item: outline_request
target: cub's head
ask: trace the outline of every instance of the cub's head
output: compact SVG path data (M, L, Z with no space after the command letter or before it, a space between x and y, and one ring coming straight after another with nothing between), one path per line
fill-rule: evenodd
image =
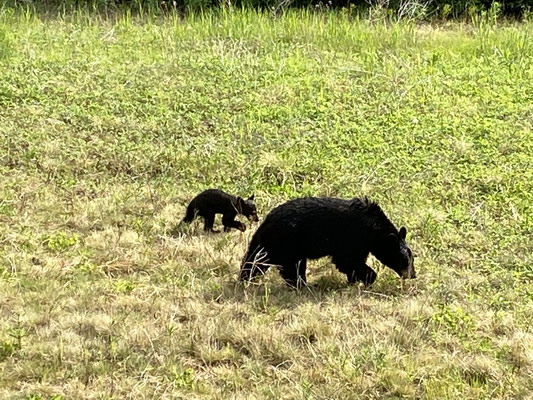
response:
M240 197L237 197L238 207L239 213L243 215L249 219L249 221L256 222L258 221L257 209L255 203L253 202L254 198L253 193L249 198L245 200Z
M382 256L384 264L394 270L401 278L408 279L416 278L416 273L414 267L414 261L412 252L405 241L406 235L406 227L401 227L398 233L391 233L386 236L384 240L384 247Z

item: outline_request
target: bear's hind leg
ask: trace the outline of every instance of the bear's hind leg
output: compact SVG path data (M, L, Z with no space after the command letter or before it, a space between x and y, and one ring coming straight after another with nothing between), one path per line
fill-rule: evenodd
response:
M306 272L307 260L303 259L296 262L289 262L279 263L280 267L279 270L281 275L288 285L294 288L300 289L301 287L306 285Z
M261 249L257 248L252 251L250 249L252 256L247 255L245 260L241 266L239 277L240 281L251 281L260 276L264 275L269 268L271 264L267 252Z

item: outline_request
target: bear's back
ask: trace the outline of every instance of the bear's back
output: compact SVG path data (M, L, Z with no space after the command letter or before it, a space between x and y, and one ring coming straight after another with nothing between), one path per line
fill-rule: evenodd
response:
M260 244L271 251L287 254L293 254L297 257L317 258L335 253L354 246L355 242L366 242L364 235L365 230L364 223L364 207L353 207L353 200L347 200L335 198L324 198L309 197L291 200L275 208L266 216L264 221L256 233Z

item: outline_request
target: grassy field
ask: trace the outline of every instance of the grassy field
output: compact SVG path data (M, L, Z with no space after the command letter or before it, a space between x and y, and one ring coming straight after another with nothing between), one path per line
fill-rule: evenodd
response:
M0 8L0 399L152 398L215 399L531 399L533 395L533 63L533 23L497 25L480 20L476 24L434 26L351 20L339 14L290 13L278 18L247 12L210 14L182 19L80 14L56 17ZM406 225L419 278L404 282L372 258L369 262L379 271L373 287L349 286L327 259L311 262L308 287L298 292L287 288L274 270L259 285L244 287L236 281L240 261L255 226L242 233L206 235L198 222L176 235L171 234L191 198L206 187L218 187L242 196L254 193L261 216L287 199L305 195L351 197L365 194L378 201L396 226Z

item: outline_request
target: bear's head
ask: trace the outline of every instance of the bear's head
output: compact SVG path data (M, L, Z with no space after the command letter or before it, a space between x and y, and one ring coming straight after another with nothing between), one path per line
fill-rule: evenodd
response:
M249 221L254 222L259 221L257 213L257 209L255 204L253 200L255 199L253 193L249 198L245 200L239 196L237 197L238 207L239 213L247 217Z
M401 227L397 234L393 233L388 234L383 241L379 259L386 265L395 271L402 279L411 279L416 278L416 273L414 267L414 260L412 252L405 241L406 235L406 227Z

